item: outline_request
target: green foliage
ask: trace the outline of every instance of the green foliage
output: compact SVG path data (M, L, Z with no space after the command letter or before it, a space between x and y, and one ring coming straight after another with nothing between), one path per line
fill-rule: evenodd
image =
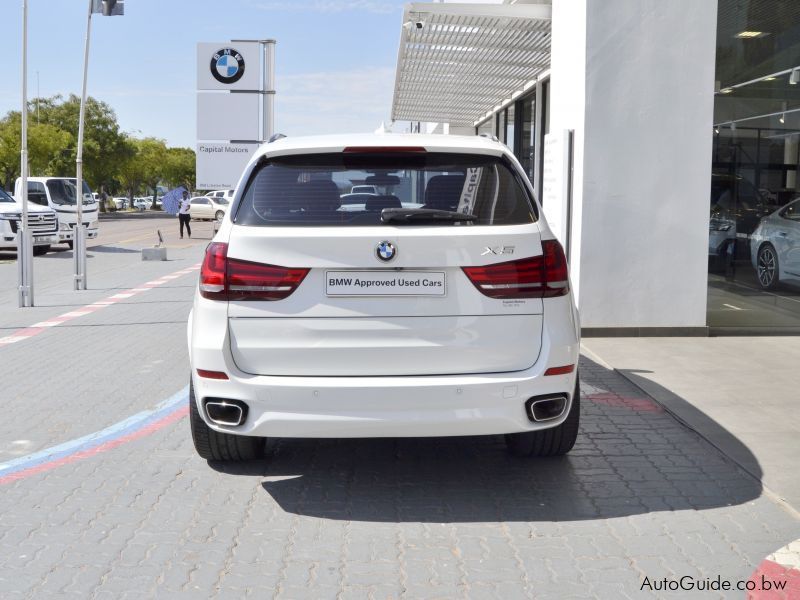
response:
M144 188L153 188L162 182L172 187L178 185L195 185L195 152L186 148L168 148L163 140L154 138L136 139L121 132L113 109L104 102L88 97L86 108L83 161L84 177L94 191L102 187L109 192L122 188L131 196L138 194ZM34 111L35 101L30 102L28 138L30 175L74 176L77 144L80 99L72 94L66 99L57 95L39 100L38 121ZM0 122L0 183L10 190L20 170L21 117L18 111L8 113Z
M49 124L29 123L28 140L29 163L31 173L46 175L53 175L57 174L62 149L70 146L73 142L69 133ZM19 112L13 112L0 122L0 176L6 189L12 189L14 180L20 175L21 149L21 118Z
M162 180L171 188L183 185L189 190L193 190L196 185L196 170L195 151L188 148L168 148L166 168Z

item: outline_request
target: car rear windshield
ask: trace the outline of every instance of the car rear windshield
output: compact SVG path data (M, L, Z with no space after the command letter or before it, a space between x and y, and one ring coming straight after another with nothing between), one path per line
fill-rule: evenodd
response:
M250 178L234 218L236 224L252 226L368 226L382 224L381 214L384 209L449 211L475 216L470 220L423 219L408 221L416 225L468 226L526 224L538 219L533 202L518 175L500 158L480 155L439 153L412 153L362 154L337 153L278 157L263 161L254 171ZM375 192L367 194L350 192L358 185L369 185Z

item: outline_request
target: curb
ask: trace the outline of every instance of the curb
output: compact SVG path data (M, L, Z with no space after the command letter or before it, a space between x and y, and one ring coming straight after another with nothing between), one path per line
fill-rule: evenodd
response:
M145 211L133 212L129 213L123 212L115 212L99 213L98 218L102 221L126 220L133 219L135 220L140 219L153 219L163 217L175 217L175 215L162 211L151 212Z

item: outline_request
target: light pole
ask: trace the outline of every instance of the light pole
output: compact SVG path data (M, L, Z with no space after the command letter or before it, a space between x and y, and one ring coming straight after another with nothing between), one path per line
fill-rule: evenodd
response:
M22 216L18 225L17 236L17 247L19 307L32 307L34 303L32 239L28 221L28 163L27 130L27 25L28 4L27 0L23 0L22 5L23 12L22 33L22 99L21 122L21 190Z
M84 199L83 186L83 146L85 119L85 108L87 97L87 84L92 14L97 11L105 16L124 15L124 0L88 0L88 8L84 55L82 92L79 116L79 121L76 162L76 186L77 220L74 231L73 251L74 255L74 290L85 290L87 285L86 262L86 237L83 222L83 203Z

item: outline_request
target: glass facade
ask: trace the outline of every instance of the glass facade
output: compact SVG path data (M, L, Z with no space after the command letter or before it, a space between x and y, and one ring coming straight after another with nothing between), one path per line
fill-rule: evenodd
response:
M800 230L797 226L796 204L791 204L800 194L798 171L800 139L800 3L795 0L720 0L718 10L716 76L709 224L708 326L759 331L764 328L800 328Z
M506 108L496 113L476 127L476 134L491 133L511 148L523 167L538 195L541 185L541 166L542 158L540 149L543 138L549 128L549 116L547 108L548 79L541 83L539 104L537 108L537 92L533 90L520 98Z
M520 147L517 155L530 180L533 181L535 176L534 170L535 136L537 129L535 122L536 106L535 94L525 98L520 102L521 108L521 124Z

